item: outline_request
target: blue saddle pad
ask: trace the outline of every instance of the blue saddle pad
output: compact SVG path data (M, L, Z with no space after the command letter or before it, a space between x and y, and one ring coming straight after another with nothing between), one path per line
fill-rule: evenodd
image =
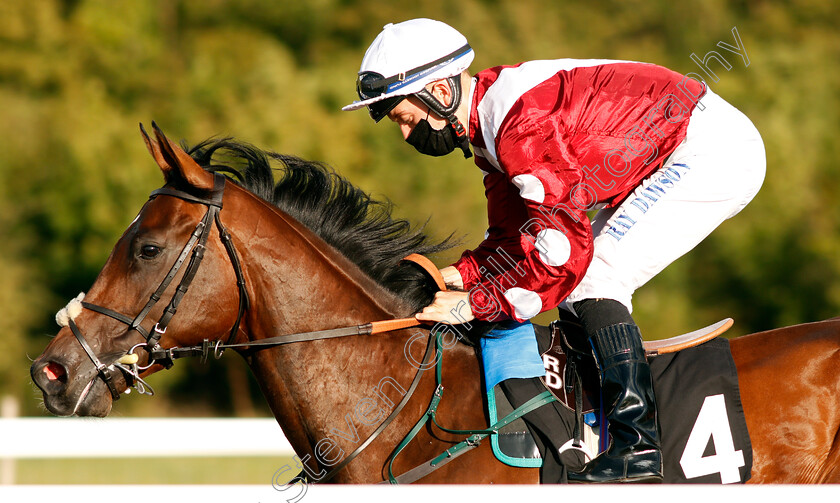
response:
M530 323L506 322L489 332L488 336L482 338L480 344L486 391L491 391L498 383L511 378L531 378L545 375L545 370L542 359L539 353L534 326Z

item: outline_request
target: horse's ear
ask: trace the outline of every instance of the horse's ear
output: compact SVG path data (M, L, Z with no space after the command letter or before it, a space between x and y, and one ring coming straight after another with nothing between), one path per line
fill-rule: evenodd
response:
M162 154L159 146L156 140L152 140L147 133L142 123L140 123L140 130L147 148L149 152L152 156L163 172L168 181L172 167L167 163Z
M157 141L152 140L146 133L141 124L141 128L147 147L155 160L161 168L167 181L182 180L191 186L200 190L211 191L214 187L214 176L200 166L179 146L167 138L156 124L152 121L152 125Z

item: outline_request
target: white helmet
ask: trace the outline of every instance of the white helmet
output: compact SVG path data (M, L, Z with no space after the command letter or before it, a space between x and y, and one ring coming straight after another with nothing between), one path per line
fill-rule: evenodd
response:
M367 106L372 117L377 123L407 96L423 92L427 83L459 75L468 68L474 57L474 52L463 35L443 22L421 18L385 26L368 49L362 61L357 80L357 92L360 99L342 108L345 112ZM460 80L457 89L460 95Z

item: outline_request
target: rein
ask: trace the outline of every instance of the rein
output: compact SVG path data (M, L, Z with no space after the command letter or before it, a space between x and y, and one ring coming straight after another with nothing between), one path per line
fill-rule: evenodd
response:
M168 361L185 357L199 356L206 361L212 349L215 359L219 359L225 349L236 348L249 348L258 350L298 342L304 342L351 336L373 335L422 325L414 317L377 321L359 325L291 334L287 334L245 343L230 344L230 342L223 344L218 340L214 345L206 338L201 345L165 349L158 347L150 351L150 358ZM418 254L410 254L403 259L417 264L429 274L440 290L447 290L443 279L435 265L427 258Z

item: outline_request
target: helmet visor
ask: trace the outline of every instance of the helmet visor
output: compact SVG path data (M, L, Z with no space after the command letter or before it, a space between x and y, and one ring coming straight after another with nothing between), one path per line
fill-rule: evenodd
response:
M393 96L395 97L386 98L380 101L375 102L368 105L368 110L371 117L377 123L382 120L386 115L408 96Z

